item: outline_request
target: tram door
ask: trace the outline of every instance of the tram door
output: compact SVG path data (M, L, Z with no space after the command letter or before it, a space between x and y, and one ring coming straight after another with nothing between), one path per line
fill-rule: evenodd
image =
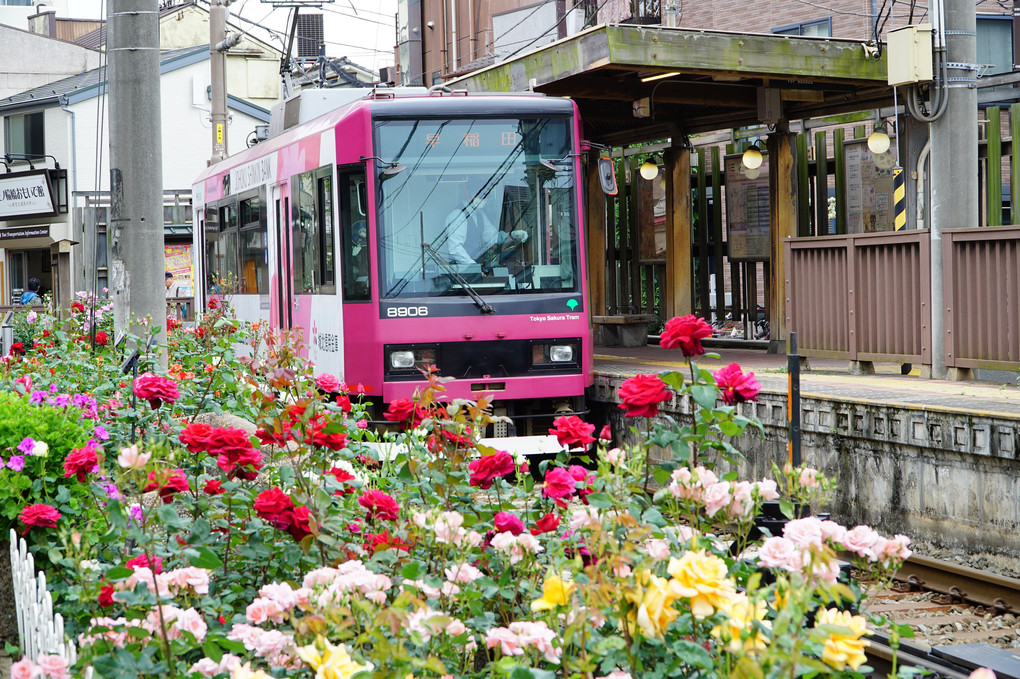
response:
M271 199L271 211L273 222L270 232L273 243L271 250L272 255L270 264L273 268L271 297L273 301L270 313L271 323L282 330L290 329L293 324L289 284L290 277L288 264L290 260L288 236L289 232L288 221L290 212L289 199L282 190L282 186L272 186Z

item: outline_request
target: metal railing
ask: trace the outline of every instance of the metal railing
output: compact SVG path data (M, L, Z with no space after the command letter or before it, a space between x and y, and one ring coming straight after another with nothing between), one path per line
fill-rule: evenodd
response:
M1020 226L951 229L943 231L943 274L946 282L945 297L946 365L954 367L1017 370L1020 366Z
M879 361L931 364L930 329L931 323L930 236L926 229L888 233L857 234L786 240L785 244L787 261L786 291L787 303L787 327L797 333L801 355L864 361Z

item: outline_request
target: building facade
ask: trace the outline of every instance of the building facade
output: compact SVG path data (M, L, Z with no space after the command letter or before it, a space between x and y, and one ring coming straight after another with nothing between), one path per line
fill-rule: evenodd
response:
M24 152L12 157L8 172L0 175L0 304L16 303L30 278L40 278L45 291L52 292L58 304L67 303L74 290L106 287L109 257L105 228L109 193L109 141L106 70L96 69L0 100L0 113L5 131L32 130L19 138ZM172 245L176 237L190 243L190 185L210 158L212 142L209 120L209 46L200 46L162 53L160 66L163 181L166 202L167 242ZM237 97L229 96L228 152L240 152L257 124L268 123L269 111ZM0 155L10 152L10 140L18 135L7 133Z

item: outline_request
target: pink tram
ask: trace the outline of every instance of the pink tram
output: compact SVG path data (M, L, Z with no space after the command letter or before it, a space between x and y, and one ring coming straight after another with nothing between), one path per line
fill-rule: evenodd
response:
M423 383L421 368L432 365L452 381L446 385L450 399L484 391L495 396L497 413L511 416L517 429L496 435L545 433L552 415L585 411L584 390L591 384L592 338L584 256L580 121L572 101L532 94L479 95L419 88L371 90L312 90L274 109L269 138L201 173L194 185L195 242L197 295L205 300L220 293L220 280L231 281L232 303L240 317L302 330L315 371L332 373L351 385L361 384L377 405L412 395Z

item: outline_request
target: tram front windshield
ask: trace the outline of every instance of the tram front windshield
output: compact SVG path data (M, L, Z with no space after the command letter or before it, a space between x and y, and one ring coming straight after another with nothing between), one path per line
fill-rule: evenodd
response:
M571 119L565 118L476 119L376 120L375 127L380 273L383 299L469 294L467 288L477 293L500 295L578 291L579 280L578 243Z

